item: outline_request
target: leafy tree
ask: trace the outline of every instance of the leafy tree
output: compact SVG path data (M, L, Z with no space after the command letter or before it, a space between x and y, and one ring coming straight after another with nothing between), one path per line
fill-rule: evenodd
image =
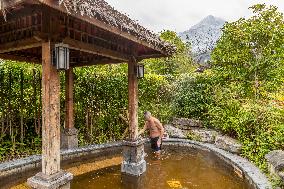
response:
M242 18L235 22L226 24L223 29L223 34L212 54L212 69L208 70L201 74L192 74L188 77L180 78L176 85L174 100L174 114L191 118L196 118L201 119L206 126L210 126L215 128L230 136L235 137L243 143L242 155L254 162L262 169L266 168L264 157L269 151L284 148L284 84L284 19L282 13L278 12L276 6L267 6L263 4L258 4L250 8L255 15L247 19Z
M235 22L226 24L223 29L223 34L212 54L213 66L224 81L241 82L245 87L246 91L245 95L255 94L255 98L259 98L261 96L267 96L267 91L274 91L283 83L284 67L284 23L283 14L279 12L275 6L267 6L264 4L258 4L249 8L254 12L254 16L248 19L242 18Z
M145 64L148 72L163 75L170 75L175 76L180 74L189 72L195 69L192 65L193 65L193 60L191 56L190 55L190 46L182 41L175 32L167 30L162 32L161 31L160 38L176 46L176 52L174 56L169 58L159 58L147 60L144 61Z
M247 157L257 164L260 168L265 168L264 155L272 150L283 148L283 141L284 137L283 132L284 123L283 98L284 64L284 21L283 14L279 12L275 6L267 6L264 4L258 4L250 7L254 14L251 18L246 19L242 18L235 22L226 24L223 29L223 34L212 54L212 71L216 80L212 89L214 96L214 103L208 107L208 118L213 126L220 129L230 135L235 136L244 144L242 154Z
M161 32L160 37L161 39L166 41L175 45L177 54L184 53L188 52L189 48L189 46L180 39L182 38L179 38L175 32L168 30Z

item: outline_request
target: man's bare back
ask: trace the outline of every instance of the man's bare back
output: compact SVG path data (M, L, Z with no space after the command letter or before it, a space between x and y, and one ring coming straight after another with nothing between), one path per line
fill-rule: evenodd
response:
M159 153L161 149L162 140L164 133L164 129L162 125L158 119L152 116L150 112L145 112L144 115L145 119L145 123L144 127L139 133L139 135L143 133L148 129L150 133L150 137L151 147L156 153Z
M151 117L151 119L147 121L146 122L145 124L147 125L147 129L149 129L151 139L152 138L153 138L161 136L161 130L158 128L160 128L158 124L160 124L160 121L154 117Z

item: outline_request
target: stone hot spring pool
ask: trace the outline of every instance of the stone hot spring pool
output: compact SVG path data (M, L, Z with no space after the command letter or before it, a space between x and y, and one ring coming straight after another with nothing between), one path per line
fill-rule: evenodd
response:
M122 176L120 172L120 165L116 165L110 166L83 174L75 177L71 184L72 189L120 189L169 189L173 188L188 189L249 189L249 186L236 173L227 166L215 155L205 151L183 148L180 147L176 149L172 148L168 149L162 153L160 159L154 158L150 151L146 157L147 165L147 172L139 179Z
M272 188L265 175L261 173L259 169L245 159L238 156L219 149L210 144L204 144L192 141L180 139L170 139L165 141L162 154L160 159L155 158L149 150L149 144L145 144L147 168L146 173L140 177L131 177L121 174L122 151L123 143L119 142L99 145L92 145L72 150L62 152L61 160L62 169L73 174L74 178L71 183L71 189L170 189L270 189ZM25 159L0 164L0 188L21 189L27 189L26 180L37 173L41 170L41 156L32 156Z

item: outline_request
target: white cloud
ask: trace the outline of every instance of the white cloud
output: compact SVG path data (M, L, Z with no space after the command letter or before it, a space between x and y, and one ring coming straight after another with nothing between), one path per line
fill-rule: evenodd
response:
M278 6L280 11L284 13L284 5L283 0L105 0L111 4L116 9L125 13L129 15L133 19L137 20L144 26L156 32L158 32L164 29L169 29L178 32L187 30L191 26L195 24L205 17L211 15L219 17L224 19L228 21L232 21L236 20L241 17L246 17L250 15L250 11L248 9L249 6L259 3L264 3Z

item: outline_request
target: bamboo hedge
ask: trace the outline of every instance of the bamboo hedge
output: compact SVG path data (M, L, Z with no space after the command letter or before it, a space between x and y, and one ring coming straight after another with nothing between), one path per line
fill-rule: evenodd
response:
M75 127L79 130L79 141L81 145L93 143L99 143L116 140L120 140L127 125L123 117L127 119L128 96L127 83L127 64L120 66L101 66L75 69L74 74ZM41 66L23 63L8 62L0 65L0 156L0 160L4 160L7 158L16 158L34 153L40 153L41 147L41 105ZM140 127L143 123L142 116L144 111L149 110L158 116L163 121L167 120L169 115L170 109L169 100L171 96L169 85L165 77L161 76L148 74L145 78L139 81L139 105ZM64 73L61 73L61 128L64 128L65 104L65 81Z

